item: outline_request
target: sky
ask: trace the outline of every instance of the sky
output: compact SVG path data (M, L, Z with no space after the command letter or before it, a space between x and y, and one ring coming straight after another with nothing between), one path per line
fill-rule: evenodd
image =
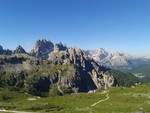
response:
M20 44L26 51L30 51L33 47L35 43L38 39L50 39L54 44L60 42L69 46L76 46L82 49L94 49L103 48L109 52L122 51L133 55L140 56L150 56L150 0L0 0L0 45L2 45L4 49L10 49L14 50Z

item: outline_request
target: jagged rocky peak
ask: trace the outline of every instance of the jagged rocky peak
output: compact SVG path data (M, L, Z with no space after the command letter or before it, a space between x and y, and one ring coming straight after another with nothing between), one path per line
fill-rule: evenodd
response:
M31 55L39 58L43 57L48 58L48 54L52 52L54 49L54 45L50 40L42 39L43 40L38 40L35 45L33 49L32 49L30 53Z
M12 55L12 51L8 49L3 49L3 48L0 44L0 55Z
M57 48L56 51L54 49L54 53L53 51L50 55L49 53L49 58L48 58L51 62L52 64L56 65L71 64L85 65L80 63L83 63L83 60L86 58L84 52L80 49L75 47L73 48L72 46L71 48L60 50L59 48L59 52Z
M12 55L13 51L12 53L12 50L6 49L5 51L4 49L3 55Z
M87 55L91 56L94 60L99 61L105 59L108 55L109 57L109 52L108 52L104 49L102 48L100 48L96 50L89 50L85 51Z
M66 45L63 45L60 41L57 45L56 43L54 47L54 52L63 51L67 50L68 49Z
M67 75L66 76L61 78L61 82L64 86L62 87L70 87L74 89L75 88L83 89L81 91L85 90L83 91L90 91L95 89L99 89L99 90L103 89L107 89L108 87L112 86L114 82L114 78L111 76L107 74L107 69L103 67L98 65L94 60L87 56L85 54L82 50L76 47L71 47L70 49L69 47L67 51L63 51L53 52L49 55L49 61L54 65L66 65L66 64L70 67L71 65L71 68ZM83 81L83 84L81 84L82 83L81 81ZM80 84L79 85L79 80L80 82Z
M23 47L19 45L16 49L17 50L14 50L13 54L23 53L27 53L23 48Z

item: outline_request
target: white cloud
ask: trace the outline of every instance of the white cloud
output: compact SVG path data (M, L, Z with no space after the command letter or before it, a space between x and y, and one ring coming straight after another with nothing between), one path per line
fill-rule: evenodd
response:
M28 40L26 43L27 46L32 46L33 45L33 41L32 40Z
M32 47L33 49L34 43L30 38L28 41L27 39L26 46L27 51L31 51Z

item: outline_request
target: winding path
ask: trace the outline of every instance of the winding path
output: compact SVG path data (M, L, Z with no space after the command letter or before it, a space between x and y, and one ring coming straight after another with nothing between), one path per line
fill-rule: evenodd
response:
M19 111L7 110L6 110L3 108L2 109L1 107L0 112L4 112L15 113L34 113L32 112ZM109 98L109 94L106 94L106 98L98 101L99 102L95 102L95 103L90 106L93 107L100 103L108 100ZM87 106L85 110L89 110L89 108ZM81 110L83 109L79 109L77 110ZM90 108L90 110L91 110L91 109Z
M109 99L109 94L106 94L106 99L100 100L97 102L91 105L91 107L95 106L96 105Z

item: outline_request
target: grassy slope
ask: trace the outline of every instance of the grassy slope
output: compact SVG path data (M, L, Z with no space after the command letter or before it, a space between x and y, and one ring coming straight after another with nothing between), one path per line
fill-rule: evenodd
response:
M0 89L0 108L4 107L3 108L11 110L28 111L38 112L42 113L46 112L55 113L88 113L92 111L92 113L111 113L113 112L118 113L122 112L123 113L128 113L138 111L144 111L145 113L149 113L150 111L150 84L144 85L139 85L134 88L115 87L109 88L109 95L110 99L104 102L102 102L93 107L90 105L98 101L106 98L106 94L101 94L101 92L98 92L90 94L73 94L61 96L53 96L45 98L42 98L35 100L30 101L27 99L32 98L37 98L30 95L21 94L18 92L11 92L5 89Z
M129 88L117 87L113 87L109 89L109 95L110 99L97 105L93 107L89 106L92 105L90 104L96 102L99 100L106 98L105 96L104 98L104 94L95 93L95 94L88 95L84 95L84 98L76 97L76 99L73 99L74 96L77 96L75 95L70 97L64 98L64 97L54 98L53 99L52 103L56 102L57 100L61 106L63 103L68 101L69 103L64 105L71 107L72 109L66 109L69 107L65 107L62 111L58 111L61 113L65 112L66 113L86 113L90 111L93 111L93 113L106 113L106 112L110 113L114 112L115 113L119 113L121 112L126 113L138 111L150 112L150 107L149 109L150 103L150 90L148 90L150 86L150 85L141 85L134 88ZM79 102L82 101L82 105L78 104L78 102L77 100L81 100ZM74 105L70 104L70 100L72 104L73 103L77 106L72 107ZM59 102L59 98L62 100L60 101ZM91 99L91 101L89 97L93 98ZM77 103L75 102L77 101ZM55 111L54 113L56 113Z

